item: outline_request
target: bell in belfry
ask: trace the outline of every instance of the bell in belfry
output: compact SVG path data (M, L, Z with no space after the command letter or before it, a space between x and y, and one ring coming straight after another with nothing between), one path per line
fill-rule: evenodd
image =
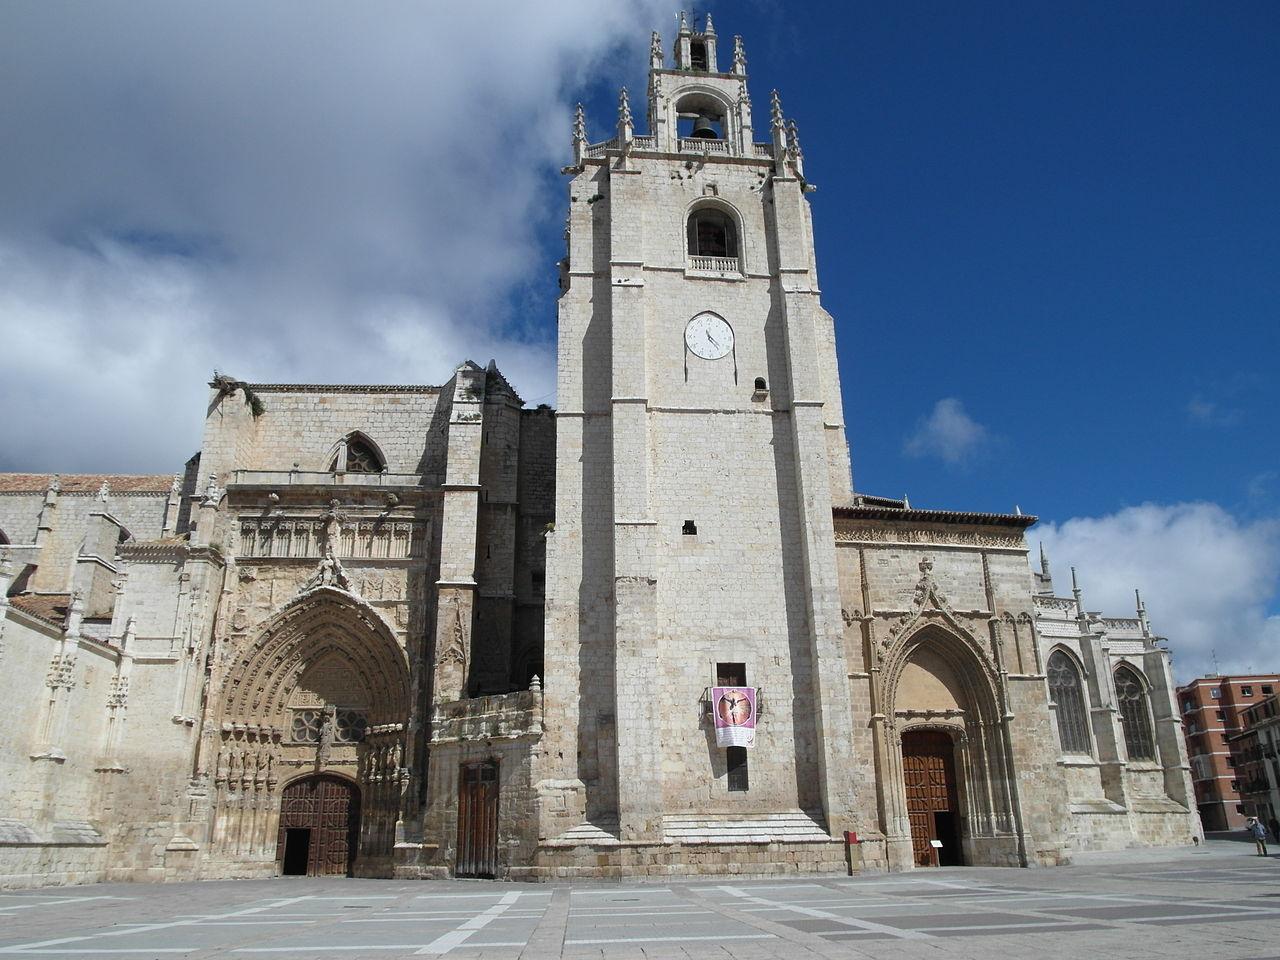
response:
M712 139L719 139L719 135L714 126L712 119L703 114L699 114L694 123L691 138Z

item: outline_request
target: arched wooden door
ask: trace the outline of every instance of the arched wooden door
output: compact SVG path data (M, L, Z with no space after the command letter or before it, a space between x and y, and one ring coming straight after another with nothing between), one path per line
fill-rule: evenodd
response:
M277 854L280 872L285 875L332 876L350 876L357 847L360 809L358 788L350 781L331 775L316 775L297 780L287 786L282 795Z
M922 866L957 865L963 862L961 854L960 815L956 782L953 740L946 732L936 731L906 732L902 738L903 767L915 865Z

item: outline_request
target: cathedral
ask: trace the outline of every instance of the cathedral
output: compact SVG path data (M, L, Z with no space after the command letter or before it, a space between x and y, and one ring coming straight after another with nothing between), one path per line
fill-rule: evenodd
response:
M610 138L593 143L579 107L567 175L567 248L559 267L557 408L527 408L495 364L461 363L443 386L248 383L214 375L198 454L173 476L0 474L0 694L10 706L0 733L0 885L257 877L285 874L518 879L901 870L951 864L1029 866L1065 863L1074 851L1192 843L1200 837L1167 649L1138 601L1136 618L1089 612L1079 583L1059 597L1045 557L1029 566L1028 516L928 509L858 491L852 480L833 319L821 302L803 149L775 91L756 119L741 38L724 45L709 17L695 31L683 15L670 51L653 35L643 134L624 89Z

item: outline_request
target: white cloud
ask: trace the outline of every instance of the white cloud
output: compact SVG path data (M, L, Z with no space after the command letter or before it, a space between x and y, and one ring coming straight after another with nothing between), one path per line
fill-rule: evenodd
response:
M904 453L914 457L934 456L953 466L965 462L989 443L992 437L986 427L972 419L965 410L961 401L956 398L943 398L936 403L930 414L920 420L904 444Z
M99 3L77 6L17 1L0 6L0 88L14 94L0 99L0 384L0 469L174 469L198 446L206 379L215 366L248 380L442 382L461 359L496 360L527 400L549 399L554 386L554 292L545 317L522 316L518 306L532 283L554 291L556 273L540 241L557 234L565 197L557 172L571 148L569 90L590 75L615 85L643 75L649 29L668 26L669 11L656 1L436 4ZM592 117L592 133L603 140L612 117Z
M1275 614L1280 577L1280 520L1241 521L1214 503L1197 502L1166 505L1148 503L1101 517L1077 517L1060 524L1043 523L1031 532L1044 541L1051 562L1057 591L1065 594L1070 587L1069 566L1077 566L1086 607L1115 615L1133 615L1135 587L1141 590L1155 632L1168 637L1179 682L1214 670L1214 654L1221 672L1280 672L1280 615Z

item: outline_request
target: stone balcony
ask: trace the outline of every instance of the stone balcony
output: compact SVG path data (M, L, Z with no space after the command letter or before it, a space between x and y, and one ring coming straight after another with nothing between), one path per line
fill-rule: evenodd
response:
M431 742L434 745L461 741L539 739L543 729L543 697L540 684L530 689L437 704L433 712Z
M232 471L228 483L228 488L243 487L355 486L380 488L403 487L419 487L427 484L427 478L424 474L404 473L369 473L291 470L252 470L240 469Z

